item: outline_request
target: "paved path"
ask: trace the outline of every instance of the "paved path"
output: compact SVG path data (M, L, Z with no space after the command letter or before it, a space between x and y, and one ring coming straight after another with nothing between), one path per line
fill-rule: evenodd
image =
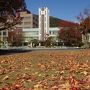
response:
M13 48L9 47L11 48L1 48L0 51L0 55L5 55L9 54L20 53L33 51L44 50L77 50L82 48L72 47L63 47L49 48L42 47L40 48L41 47L36 48L22 47L11 47Z

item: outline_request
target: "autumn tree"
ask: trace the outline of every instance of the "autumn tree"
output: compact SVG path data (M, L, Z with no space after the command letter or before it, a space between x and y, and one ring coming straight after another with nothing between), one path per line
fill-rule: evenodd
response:
M63 41L65 45L72 46L79 46L81 42L81 33L78 29L79 25L80 24L69 21L64 20L60 20L59 23L59 27L61 27L58 33L58 37L63 44ZM62 27L63 27L63 28L62 29Z
M26 8L25 0L0 0L0 30L4 30L12 28L14 26L20 22L21 18L19 16L19 11L27 9Z
M80 23L79 30L81 31L82 35L82 41L85 45L85 47L90 47L89 37L90 39L89 35L90 31L90 9L86 9L81 13L79 13L81 14L77 16L77 20L78 19Z
M81 42L82 38L81 40L81 35L80 31L74 28L69 27L67 28L63 28L60 30L59 31L58 35L59 33L59 39L65 43L65 45L72 46L80 46Z
M23 38L22 29L20 28L16 28L12 31L9 31L8 34L8 43L12 45L13 46L21 46L22 44Z
M80 27L79 28L83 34L87 33L90 28L90 9L86 9L81 13L79 13L81 14L77 16L77 20L78 19L80 23Z

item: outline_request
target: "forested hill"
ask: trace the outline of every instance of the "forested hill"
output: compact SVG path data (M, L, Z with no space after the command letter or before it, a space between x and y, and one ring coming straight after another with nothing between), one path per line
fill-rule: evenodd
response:
M51 16L50 17L50 27L58 27L59 26L59 22L61 19Z

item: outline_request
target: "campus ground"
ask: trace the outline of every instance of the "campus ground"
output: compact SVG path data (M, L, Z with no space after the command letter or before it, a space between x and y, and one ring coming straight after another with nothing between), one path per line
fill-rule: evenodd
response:
M43 50L20 53L13 54L9 55L1 55L0 58L0 90L90 90L90 50L82 49L84 50Z

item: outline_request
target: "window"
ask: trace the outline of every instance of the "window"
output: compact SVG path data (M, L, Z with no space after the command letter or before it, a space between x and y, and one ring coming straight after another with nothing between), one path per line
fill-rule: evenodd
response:
M1 31L0 34L1 36Z
M24 22L25 25L30 25L32 23L30 22Z
M3 35L6 35L6 32L3 32Z
M29 17L24 17L23 19L24 21L28 20L32 20L31 19L30 15Z
M52 35L57 35L57 31L50 31L49 33Z
M31 30L30 35L38 35L38 31L32 31Z
M50 36L51 35L51 31L49 31Z

